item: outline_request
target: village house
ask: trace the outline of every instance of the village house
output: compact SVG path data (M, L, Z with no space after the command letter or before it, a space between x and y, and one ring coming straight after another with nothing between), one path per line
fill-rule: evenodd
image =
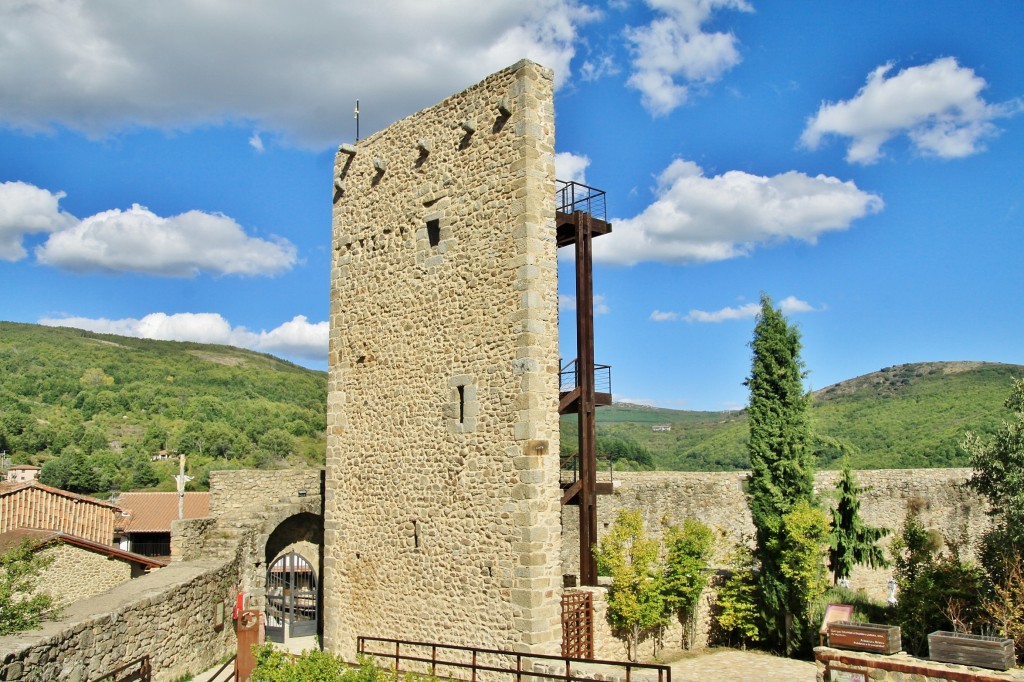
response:
M41 468L33 465L15 465L8 468L6 474L6 482L11 483L22 483L32 481L38 479Z
M120 494L115 501L125 513L116 520L113 542L123 550L150 557L169 557L171 553L171 523L179 518L178 492L133 492ZM194 519L209 516L209 492L185 492L182 519Z

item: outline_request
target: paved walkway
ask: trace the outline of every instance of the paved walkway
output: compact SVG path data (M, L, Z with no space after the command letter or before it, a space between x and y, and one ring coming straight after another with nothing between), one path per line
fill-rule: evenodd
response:
M761 652L745 651L730 649L710 649L703 653L687 657L671 663L672 682L814 682L816 677L816 665L812 662L795 660L775 656Z

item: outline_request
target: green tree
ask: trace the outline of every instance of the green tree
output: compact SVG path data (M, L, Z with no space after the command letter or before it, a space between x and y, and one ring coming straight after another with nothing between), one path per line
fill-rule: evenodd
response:
M794 644L792 632L806 628L800 622L795 629L793 620L803 618L804 609L794 612L797 595L794 586L783 577L781 549L784 545L783 519L800 500L814 506L812 440L808 414L810 399L803 386L804 371L800 355L800 334L772 304L771 299L764 294L761 299L761 310L751 344L753 354L751 374L746 383L750 390L748 450L751 468L747 496L755 528L755 556L761 566L757 576L766 641L770 646L791 652Z
M757 563L753 553L744 543L736 544L725 561L731 570L718 589L715 607L715 619L720 630L731 642L733 637L737 637L742 648L746 650L747 644L761 641L763 625L757 597L758 586L755 569Z
M258 445L258 449L273 458L278 459L283 459L291 454L295 448L295 437L285 430L281 428L273 428L266 432L259 438Z
M838 501L832 512L832 523L829 553L829 565L833 575L833 583L838 584L840 580L849 577L855 565L865 565L871 568L884 568L889 565L879 541L889 534L889 529L869 526L864 523L860 516L860 497L867 489L858 485L846 460L836 487Z
M782 530L778 539L779 544L771 549L778 558L780 572L787 585L786 595L789 601L784 607L787 615L785 639L788 655L800 645L813 645L810 635L814 628L810 618L812 606L827 591L829 584L823 558L827 551L829 538L829 526L827 517L821 509L807 500L799 500L782 518Z
M602 538L595 552L599 573L613 578L608 597L608 617L614 629L621 633L626 641L628 657L635 662L639 642L645 633L663 624L665 611L661 587L660 543L646 534L640 511L634 510L621 510L610 529Z
M44 592L35 592L40 572L52 563L53 559L34 552L30 543L27 540L0 556L0 636L11 634L38 627L42 618L53 606L53 599Z
M683 645L686 649L693 649L696 638L696 612L701 597L710 580L708 565L714 549L714 533L709 526L695 519L686 519L681 527L671 526L666 530L664 541L666 547L664 577L662 587L666 609L669 613L677 616L682 627Z
M968 484L987 498L994 523L992 529L985 538L982 556L986 567L997 583L1001 581L1002 567L1014 563L1013 557L1024 556L1024 380L1016 379L1010 394L1004 404L1014 415L1013 421L1004 421L992 439L984 439L973 433L967 433L962 445L969 455L974 472Z

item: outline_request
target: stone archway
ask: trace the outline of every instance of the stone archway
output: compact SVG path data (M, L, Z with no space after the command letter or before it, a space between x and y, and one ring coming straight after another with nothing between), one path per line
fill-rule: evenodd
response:
M267 638L284 643L289 638L315 634L322 639L323 569L323 516L309 511L299 511L283 518L271 519L266 527L270 530L263 543L265 573L263 577L264 601L267 617Z

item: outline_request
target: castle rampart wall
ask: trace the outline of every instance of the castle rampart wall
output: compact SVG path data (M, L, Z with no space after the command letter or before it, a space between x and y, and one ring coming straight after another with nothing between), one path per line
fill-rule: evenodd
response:
M601 497L598 502L598 537L610 526L621 509L641 509L649 532L658 532L664 522L680 524L687 518L696 518L721 531L724 539L718 545L720 561L731 545L755 533L743 491L748 472L631 472L614 474L619 484L615 494ZM892 532L884 544L899 532L911 506L918 508L925 528L939 530L949 543L956 543L966 556L972 556L977 542L989 524L984 500L966 486L971 469L905 469L901 470L866 470L854 472L859 484L867 488L861 499L861 515L867 524L889 528ZM563 509L563 566L566 573L578 572L578 545L568 540L578 536L578 512L574 506ZM865 588L872 597L883 600L888 596L887 583L891 570L873 570L857 567L851 577L852 588ZM825 505L835 505L830 495L839 476L838 471L821 471L816 474L816 489Z

